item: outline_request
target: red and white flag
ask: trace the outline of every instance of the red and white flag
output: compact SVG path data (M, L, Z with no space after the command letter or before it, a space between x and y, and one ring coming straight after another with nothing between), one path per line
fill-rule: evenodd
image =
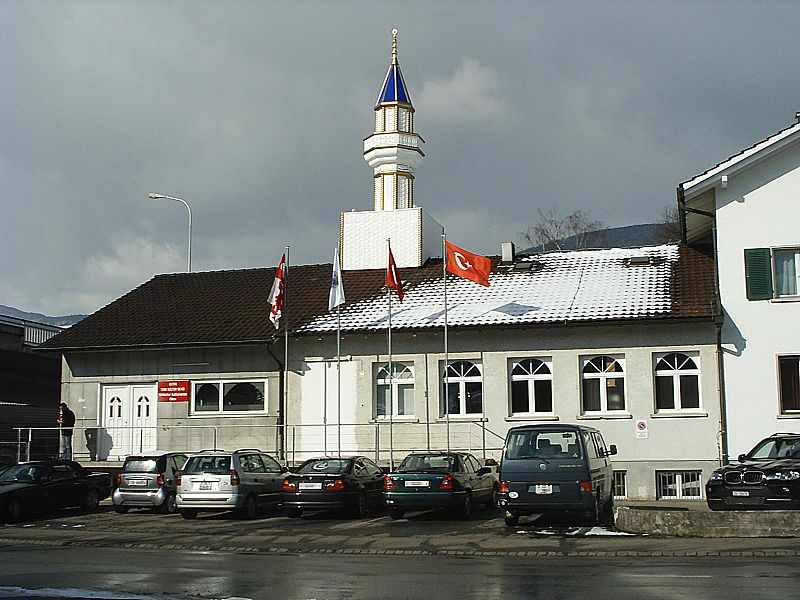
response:
M490 259L481 255L475 254L461 248L450 242L445 240L446 260L446 270L453 274L487 287L489 286L489 276L491 272L492 264Z
M276 330L279 328L279 322L282 316L282 311L284 306L285 292L285 285L284 280L286 267L284 254L281 259L275 273L274 281L272 287L269 298L269 302L271 306L269 318Z
M397 294L399 301L402 302L404 295L402 284L390 246L389 247L388 264L387 268L385 284L389 289L394 289Z

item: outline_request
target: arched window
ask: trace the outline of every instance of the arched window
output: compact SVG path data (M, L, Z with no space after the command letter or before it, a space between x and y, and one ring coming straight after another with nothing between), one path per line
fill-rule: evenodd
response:
M449 364L446 369L440 405L440 416L451 415L479 415L483 413L482 398L482 374L480 365L469 361L458 361Z
M393 362L391 371L388 363L381 365L376 372L376 391L375 416L381 418L388 417L391 411L392 416L401 416L406 417L414 415L414 378L413 365ZM394 399L394 410L389 409Z
M511 381L511 415L553 415L552 389L552 375L550 366L542 360L533 358L516 361L512 363Z
M146 418L150 416L150 399L146 396L140 396L137 400L137 406L136 404L137 414L137 418Z
M656 411L662 411L700 409L699 378L700 372L696 358L683 353L670 353L657 356L655 369L656 397Z
M120 417L121 419L122 413L122 400L118 397L115 396L110 399L108 404L109 408L109 418Z
M624 412L626 408L625 402L624 357L598 356L583 360L582 378L583 388L582 404L584 413L595 413Z

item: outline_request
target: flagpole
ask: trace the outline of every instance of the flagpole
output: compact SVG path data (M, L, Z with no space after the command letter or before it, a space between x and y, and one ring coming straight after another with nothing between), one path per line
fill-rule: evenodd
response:
M446 241L446 232L444 228L442 230L442 249L443 269L444 329L444 377L443 379L445 391L445 411L447 452L450 453L450 428L449 395L449 386L447 381L449 361L448 336L448 317L447 294L447 264Z
M389 411L389 446L390 454L389 461L391 471L394 467L393 462L393 419L394 401L392 351L392 289L387 287L388 297L388 354L389 358L388 362L389 374ZM391 253L390 240L387 238L387 245L389 256Z
M340 307L338 304L336 308L337 314L337 395L337 442L338 456L341 457L341 369L341 337L340 314ZM342 285L341 280L338 285Z
M283 293L284 297L283 306L284 330L284 396L281 400L283 406L281 412L282 416L283 438L283 446L282 450L284 460L288 455L285 448L288 430L287 423L287 414L289 391L289 322L288 299L288 286L290 245L286 245L285 250L286 259L284 272L283 285Z

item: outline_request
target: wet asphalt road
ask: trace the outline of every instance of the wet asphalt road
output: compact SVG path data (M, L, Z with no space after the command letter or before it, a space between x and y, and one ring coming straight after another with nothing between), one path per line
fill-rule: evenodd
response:
M392 599L415 598L502 599L587 598L603 600L758 598L764 600L796 598L800 584L800 567L794 559L693 558L689 559L550 559L415 557L365 557L330 555L241 555L221 553L153 552L134 550L78 548L35 548L28 546L0 546L0 597L22 597L29 594L15 592L9 587L92 590L128 595L167 595L174 598L329 599Z

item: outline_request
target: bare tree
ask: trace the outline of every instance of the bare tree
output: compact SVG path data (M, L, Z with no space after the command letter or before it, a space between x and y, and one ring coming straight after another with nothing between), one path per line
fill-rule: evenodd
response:
M589 235L603 228L602 222L592 220L588 211L578 210L563 217L556 209L551 209L545 212L538 208L539 222L528 227L527 231L522 234L525 239L534 246L539 246L543 250L550 250L554 249L561 250L586 248L593 236Z
M675 242L681 239L681 233L679 219L679 213L677 207L672 206L665 207L661 218L661 222L663 229L661 236L661 243Z

